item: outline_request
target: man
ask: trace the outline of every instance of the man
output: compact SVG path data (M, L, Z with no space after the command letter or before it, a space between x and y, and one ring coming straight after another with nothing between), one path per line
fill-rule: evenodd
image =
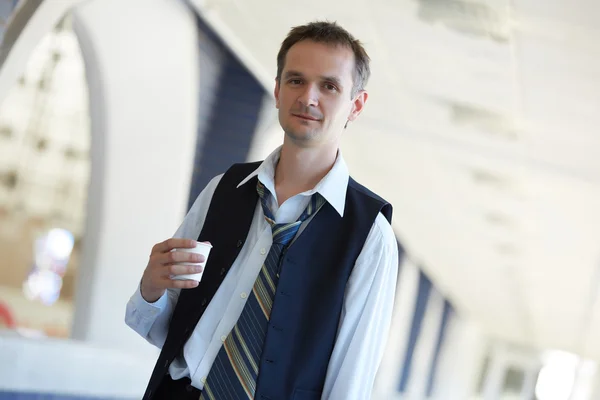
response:
M323 399L369 399L390 324L398 265L397 243L390 224L392 206L351 179L339 148L345 126L359 116L368 97L364 87L369 77L369 59L360 42L335 23L319 22L293 28L282 44L277 59L278 68L274 92L285 143L260 164L237 164L210 182L197 199L174 237L154 246L139 287L127 305L126 323L142 336L162 350L144 398L237 400L241 399L300 400ZM204 257L175 250L194 246L195 240L211 242L213 246L200 283L170 279L174 275L198 272L202 268L176 264L180 262L204 262Z

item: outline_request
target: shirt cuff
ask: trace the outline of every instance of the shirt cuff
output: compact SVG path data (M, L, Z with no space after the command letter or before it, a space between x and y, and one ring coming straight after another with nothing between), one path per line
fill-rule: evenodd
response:
M134 308L141 317L148 318L153 318L160 314L164 310L165 310L168 304L168 296L167 291L156 301L152 303L147 302L141 295L141 288L138 284L138 288L130 300Z

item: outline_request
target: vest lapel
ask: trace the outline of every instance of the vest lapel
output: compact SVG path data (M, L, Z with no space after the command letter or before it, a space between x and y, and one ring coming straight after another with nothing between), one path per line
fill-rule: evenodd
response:
M222 182L213 196L218 201L212 201L202 230L197 241L209 241L214 245L205 267L205 270L200 284L195 288L182 290L171 322L170 331L185 331L184 336L179 339L181 347L185 343L215 294L241 250L249 232L258 200L256 189L257 178L253 178L239 188L235 188L239 182ZM222 178L233 180L226 175ZM240 174L232 174L236 179ZM219 201L219 200L228 199L228 201Z

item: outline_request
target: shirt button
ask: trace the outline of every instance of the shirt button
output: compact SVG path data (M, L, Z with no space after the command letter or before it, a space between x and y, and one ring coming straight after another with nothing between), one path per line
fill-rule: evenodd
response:
M224 342L226 341L227 337L223 335L222 337L221 335L221 341Z
M246 299L247 298L247 294L245 293L241 293L241 297L242 299Z
M266 253L266 249L264 248L263 247L260 251L261 255L265 255Z

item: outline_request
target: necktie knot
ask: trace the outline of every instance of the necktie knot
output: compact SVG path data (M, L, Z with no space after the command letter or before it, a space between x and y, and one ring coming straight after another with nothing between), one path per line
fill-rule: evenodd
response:
M300 216L295 222L282 224L276 224L274 216L268 205L271 194L269 190L258 180L257 187L257 191L259 195L265 218L272 227L273 243L276 244L288 245L297 233L302 223L318 211L325 204L325 199L318 193L314 194L310 199L306 208Z

